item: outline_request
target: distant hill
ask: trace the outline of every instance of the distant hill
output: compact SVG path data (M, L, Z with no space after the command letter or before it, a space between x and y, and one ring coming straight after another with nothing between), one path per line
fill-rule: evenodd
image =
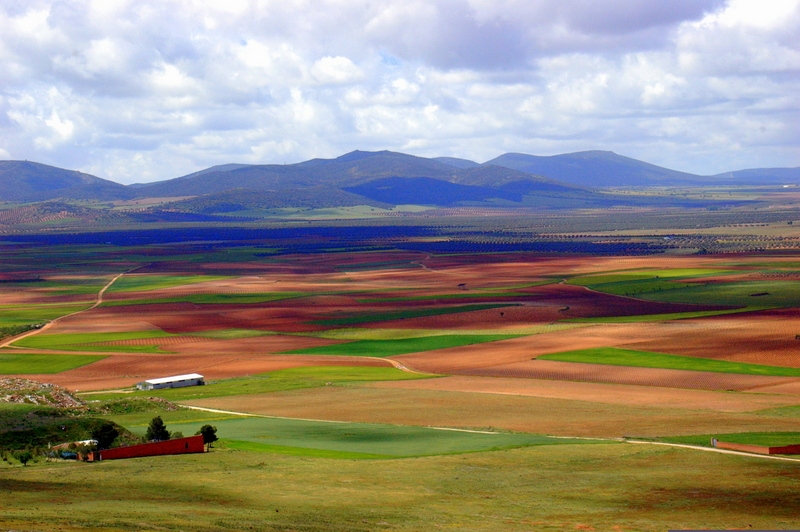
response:
M169 180L125 186L83 173L25 161L0 161L0 201L18 203L91 199L104 201L128 199L190 197L164 206L159 217L165 220L180 212L201 216L289 207L318 208L366 205L385 207L402 204L421 204L439 206L472 205L498 205L543 208L601 208L613 206L701 206L697 203L668 196L616 195L597 190L605 187L660 186L794 184L800 182L800 168L749 169L705 177L668 169L605 151L591 151L545 157L510 153L482 164L453 157L426 158L388 151L354 151L332 159L312 159L301 163L284 165L222 164Z
M751 169L728 172L711 176L713 179L730 184L743 185L751 185L755 184L770 185L800 184L800 167L794 168L769 168Z
M800 183L800 168L766 168L741 170L706 176L676 171L647 163L608 151L586 151L552 156L537 156L515 153L508 153L486 162L484 165L493 165L541 175L551 179L584 187L597 188L627 186L698 186L729 185L771 185Z
M386 208L390 205L339 189L328 187L315 187L306 189L288 190L271 192L246 189L238 189L206 195L165 204L161 208L203 214L214 214L256 210L264 210L293 207L310 208L323 208L365 205Z
M584 187L653 186L668 186L698 184L704 179L697 175L671 170L606 151L587 151L553 156L537 156L514 153L504 154L483 164L488 165L495 165L544 176L556 180Z
M132 191L123 185L87 174L27 161L0 161L0 200L11 202L34 202L58 199L96 199L105 200L126 198L132 196Z
M480 166L480 164L476 162L470 160L458 158L448 157L436 157L431 160L433 160L458 168L464 169L473 168Z

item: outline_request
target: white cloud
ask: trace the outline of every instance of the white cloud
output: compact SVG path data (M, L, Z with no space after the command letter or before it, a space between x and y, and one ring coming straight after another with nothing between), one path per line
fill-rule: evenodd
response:
M0 5L0 157L36 160L128 182L170 178L223 162L295 162L313 157L338 155L353 149L405 149L424 156L449 155L484 161L506 151L549 154L588 149L608 149L686 171L713 173L740 167L800 165L800 9L798 0L675 0L669 3L652 0L560 0L338 0L278 2L274 0L167 0L160 2L81 0L35 0Z

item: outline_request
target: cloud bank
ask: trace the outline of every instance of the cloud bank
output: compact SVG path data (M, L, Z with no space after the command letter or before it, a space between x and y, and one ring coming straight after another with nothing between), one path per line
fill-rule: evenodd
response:
M118 0L32 0L0 3L0 158L28 159L87 172L124 183L166 179L221 163L279 163L334 156L356 149L390 149L425 156L457 156L481 162L508 151L545 155L591 149L605 149L684 171L707 174L748 167L800 166L800 0L671 0L557 0L295 0L161 0L157 2Z

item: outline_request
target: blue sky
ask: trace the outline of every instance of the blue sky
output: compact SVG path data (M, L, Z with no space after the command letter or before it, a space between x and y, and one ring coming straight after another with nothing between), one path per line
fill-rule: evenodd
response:
M800 166L800 0L557 0L425 0L249 1L245 0L73 1L4 0L0 7L0 159L26 159L82 171L124 183L163 180L222 163L292 163L315 157L334 157L353 150L395 150L422 156L455 156L482 162L509 151L545 155L595 149L608 150L678 170L707 174L752 167Z

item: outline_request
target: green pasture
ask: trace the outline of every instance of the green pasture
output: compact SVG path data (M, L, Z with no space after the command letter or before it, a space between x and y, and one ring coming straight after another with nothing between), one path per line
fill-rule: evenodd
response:
M553 280L543 280L537 282L527 283L514 286L491 288L470 288L466 290L453 293L434 294L430 294L429 291L421 290L419 295L413 295L401 297L397 297L381 298L377 297L362 299L358 302L369 303L394 302L421 301L426 301L444 299L482 299L520 297L530 296L530 293L515 291L522 289L536 287L555 283Z
M460 335L444 335L385 340L361 340L339 344L286 351L283 354L301 354L351 356L387 357L411 353L435 350L491 342L519 337L519 335L504 335L500 334L486 335Z
M642 351L605 347L550 354L539 356L537 360L549 360L566 362L600 364L609 365L699 371L753 375L800 377L800 368L791 368L742 363Z
M0 306L0 327L23 325L34 323L45 323L62 316L83 310L91 306L87 303L81 304L59 305L46 305L6 306Z
M86 463L37 463L24 467L0 462L0 490L3 494L0 528L4 530L102 530L111 532L147 529L210 531L239 530L325 532L335 530L359 532L375 531L468 530L472 532L517 532L569 530L630 530L653 532L677 529L800 529L797 464L660 446L596 444L592 445L542 445L499 451L388 460L348 460L214 448L211 453Z
M123 332L109 333L80 333L58 334L40 334L21 339L13 345L34 349L66 350L77 351L142 352L159 353L164 352L154 345L97 345L101 343L138 339L155 339L176 336L160 330Z
M215 339L236 339L258 337L278 334L274 332L254 329L218 329L216 330L212 330L190 333L185 334L188 336L197 336Z
M139 396L160 397L173 401L177 401L239 395L249 395L285 391L334 385L345 385L356 382L405 380L427 378L432 376L405 372L392 367L313 366L280 370L258 375L208 382L203 386L135 392L126 395L134 397ZM119 394L111 393L107 394L94 394L86 397L99 400L119 398Z
M105 356L85 355L61 355L39 354L21 354L2 352L0 356L0 375L21 374L54 374L84 366L105 358Z
M737 273L735 270L719 269L697 269L675 268L677 269L659 270L647 270L625 271L575 277L568 280L567 284L582 286L591 286L605 284L657 279L695 278L699 277Z
M111 279L108 277L89 277L85 278L78 277L74 278L45 278L38 280L26 282L0 283L0 288L35 290L40 295L51 295L55 296L70 295L95 294Z
M701 311L658 314L647 314L628 316L615 316L605 317L583 318L566 319L561 321L569 323L625 323L654 322L697 318L708 317L754 311L759 309L751 307L744 308L710 311Z
M221 293L195 294L189 294L173 297L112 300L107 300L103 302L103 306L119 306L146 305L176 303L211 304L216 304L220 305L229 304L254 304L306 296L307 294L296 292L269 292L265 293L231 294Z
M480 304L449 307L402 310L387 312L378 312L357 314L340 318L336 318L314 321L315 324L326 326L343 326L394 320L443 315L507 307L517 305L507 304Z
M784 307L792 307L800 305L800 281L792 281L771 280L767 281L756 281L693 285L660 292L654 292L637 295L645 299L674 303L696 303L701 302L705 305L714 305L767 308Z
M550 445L584 443L597 441L554 438L532 434L471 432L411 426L365 423L333 422L261 417L247 417L216 421L217 433L224 443L230 442L234 447L241 442L247 442L245 448L252 451L279 452L285 449L298 453L306 449L312 457L316 451L326 451L330 453L347 453L341 458L352 458L362 454L369 458L379 457L390 458L439 455L504 449L535 445ZM167 429L180 431L186 434L193 433L200 428L197 423L173 423ZM133 431L144 431L147 427L135 427Z
M122 414L103 414L99 416L113 421L118 424L127 428L135 433L144 434L151 420L156 416L160 416L170 431L181 430L185 436L193 435L203 424L214 424L221 420L234 419L242 419L238 415L215 413L184 408L180 408L176 410L159 410L145 411ZM98 403L91 401L92 395L82 397L90 400L88 403L90 407L97 407ZM190 432L186 432L186 425L190 424L195 427ZM182 429L176 429L172 424L182 424Z
M109 292L133 292L159 290L183 285L228 279L232 277L228 276L192 275L151 275L129 274L119 279L109 288Z
M741 433L713 434L701 435L679 436L658 438L661 441L676 443L681 443L711 447L711 438L716 438L720 441L734 443L755 445L771 447L794 445L800 444L800 432L745 432Z
M453 331L445 329L401 329L379 328L341 328L309 333L302 333L302 335L322 338L342 340L397 340L411 338L452 335ZM587 326L580 323L568 323L564 322L517 327L507 330L504 334L512 336L526 336L554 332ZM471 329L469 330L458 330L459 334L466 335L497 335L496 330L488 329Z

